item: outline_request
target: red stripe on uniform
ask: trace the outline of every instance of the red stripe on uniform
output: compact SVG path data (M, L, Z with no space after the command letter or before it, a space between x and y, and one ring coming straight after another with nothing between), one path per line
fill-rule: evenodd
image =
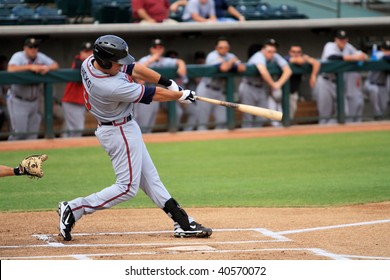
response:
M84 208L89 208L96 209L101 208L108 203L120 197L129 193L133 178L132 171L132 166L131 161L130 150L127 139L126 138L122 126L118 127L120 128L121 134L125 143L126 147L127 160L128 164L130 179L129 183L125 192L123 192L116 196L108 200L97 206L92 206L82 205L78 207L72 209L72 211L75 211Z

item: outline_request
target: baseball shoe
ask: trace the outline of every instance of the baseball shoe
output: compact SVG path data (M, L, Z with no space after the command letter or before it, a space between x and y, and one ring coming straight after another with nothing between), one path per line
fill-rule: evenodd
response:
M174 237L180 238L178 237L185 238L189 237L206 238L212 235L212 230L211 228L207 228L198 223L194 221L190 223L190 229L188 230L183 230L178 223L174 223Z
M60 202L58 205L59 225L59 229L60 233L58 234L63 237L65 241L70 241L72 238L71 234L71 230L75 223L75 219L71 209L67 202Z

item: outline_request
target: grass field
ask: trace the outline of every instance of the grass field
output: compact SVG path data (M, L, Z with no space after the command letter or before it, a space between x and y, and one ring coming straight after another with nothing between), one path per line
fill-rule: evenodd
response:
M165 143L146 144L161 177L171 194L187 207L306 207L342 205L385 201L390 200L390 131L381 132L361 132L336 134L230 140L219 140L203 142ZM33 153L47 153L50 159L44 164L45 176L39 180L30 180L25 177L6 177L0 179L0 211L21 211L54 210L58 201L71 199L88 195L112 184L115 178L109 158L100 146L86 148L70 148L50 150L38 150ZM18 151L16 152L0 152L0 164L13 166L32 151ZM153 203L140 191L136 198L117 206L123 208L138 207L155 207Z

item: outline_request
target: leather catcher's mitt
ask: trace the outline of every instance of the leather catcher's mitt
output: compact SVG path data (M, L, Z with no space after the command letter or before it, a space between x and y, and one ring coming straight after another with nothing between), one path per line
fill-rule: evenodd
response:
M43 162L47 160L48 158L49 157L45 154L41 154L43 155L32 155L25 158L22 161L19 165L20 174L25 175L26 175L30 178L41 178L45 175L42 168Z

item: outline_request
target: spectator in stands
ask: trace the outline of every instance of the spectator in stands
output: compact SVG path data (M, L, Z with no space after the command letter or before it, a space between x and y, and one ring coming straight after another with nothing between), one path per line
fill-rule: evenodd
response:
M367 78L364 84L364 90L367 94L371 103L375 120L382 120L386 114L388 109L389 96L390 92L390 71L369 71ZM390 40L383 41L383 43L377 55L376 59L380 60L384 60L390 62Z
M164 43L161 39L157 38L152 41L151 46L149 50L150 54L141 58L138 63L142 64L147 67L177 67L177 73L179 81L177 79L178 85L188 82L186 65L184 60L176 58L166 57L164 55L165 51L165 47ZM148 133L152 132L153 127L156 121L157 114L160 106L160 102L153 102L149 104L144 104L140 103L136 104L134 114L137 121L143 133Z
M84 90L82 82L69 82L66 86L62 100L62 107L64 112L65 126L66 131L63 135L63 137L81 137L84 129L85 119L85 115L86 109L84 99ZM82 42L81 48L79 52L74 58L72 64L70 68L80 70L82 62L88 57L93 54L93 44L90 42Z
M319 124L324 124L337 123L334 115L336 112L336 77L334 73L323 73L318 77L316 89L316 98L319 115ZM348 42L348 33L344 30L337 30L335 33L333 42L329 42L325 44L321 57L321 62L334 61L364 61L369 57L364 53L358 50ZM361 89L361 77L359 73L353 72L344 73L344 75L345 114L350 117L346 121L359 121L362 114L364 101Z
M39 102L38 98L43 96L44 91L44 87L42 83L36 83L27 85L17 84L13 84L8 91L7 96L7 105L11 122L12 130L14 133L9 136L9 140L33 139L37 139L42 117L38 112L39 106ZM13 54L8 64L7 71L12 72L30 71L40 75L45 75L50 71L57 70L59 67L58 63L43 53L38 50L40 42L37 38L29 37L24 41L23 50Z
M289 54L285 57L288 62L296 65L301 66L305 64L311 64L311 71L309 81L310 88L313 89L316 83L317 77L321 66L320 62L316 59L306 54L303 54L302 47L298 44L291 44L288 53ZM291 75L290 80L290 91L289 89L290 95L290 119L293 119L297 109L297 105L298 101L301 97L299 93L299 88L301 84L302 80L303 74L296 73Z
M232 5L231 4L224 0L212 0L214 1L215 9L216 16L218 21L245 21L245 17ZM180 0L173 3L170 8L172 11L176 12L179 6L184 6L187 4L188 0Z
M9 87L8 85L0 85L0 131L1 131L3 126L7 119L6 112L6 101L5 97ZM0 71L6 71L7 69L8 59L6 56L2 55L0 55Z
M131 0L133 17L136 22L143 23L176 23L175 20L169 18L170 9L169 11L170 4L170 0Z
M220 37L216 41L214 50L207 55L205 65L213 66L220 72L243 72L246 70L246 66L239 59L236 55L230 52L230 43L228 39L224 37ZM213 105L205 102L197 102L198 116L198 130L207 130L210 118L212 116L214 120L215 129L223 129L227 127L227 112L225 107ZM196 90L198 96L207 97L220 100L226 100L226 78L217 78L203 77Z
M282 56L277 53L278 43L272 38L265 41L260 51L255 52L250 58L247 63L247 65L255 65L260 75L255 77L244 77L239 86L239 95L242 103L257 106L268 108L280 111L282 110L281 105L282 87L290 77L292 73L292 71L287 61ZM249 114L242 114L242 127L253 127L256 121L258 125L262 126L265 118L255 117ZM266 66L271 63L275 63L282 69L282 75L275 80L269 72ZM272 121L270 125L279 126L280 122ZM268 95L266 85L270 87L270 92Z
M185 7L183 14L182 19L185 22L216 22L217 20L215 9L214 0L189 0Z

